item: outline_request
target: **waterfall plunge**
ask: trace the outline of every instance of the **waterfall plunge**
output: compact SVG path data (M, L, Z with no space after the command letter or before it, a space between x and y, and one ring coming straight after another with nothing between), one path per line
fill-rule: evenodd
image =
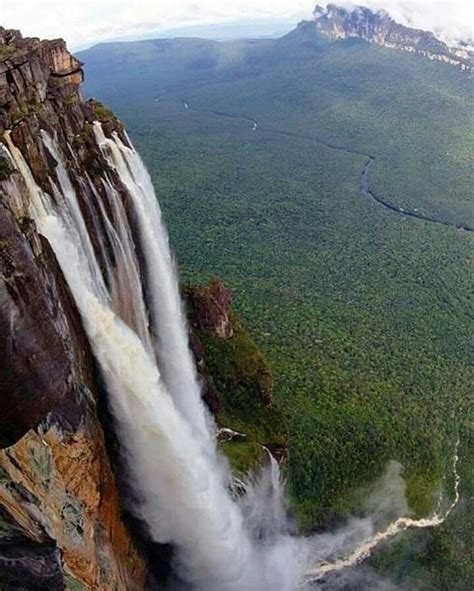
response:
M143 254L148 290L145 299L135 244L123 203L108 174L103 179L103 188L108 200L108 211L87 175L78 181L94 195L114 260L112 265L103 237L99 235L99 246L105 266L105 280L60 149L52 138L42 131L43 143L55 160L58 185L50 178L52 198L40 189L21 153L6 134L9 155L24 179L31 198L31 212L39 231L51 244L80 312L95 355L103 373L136 500L133 509L146 524L153 541L172 543L176 549L175 569L187 586L196 591L292 591L309 588L323 576L358 564L380 543L406 529L437 526L447 518L458 501L457 452L454 459L455 498L442 515L439 510L429 519L400 518L382 531L376 532L371 518L353 520L339 531L304 539L291 536L288 531L283 490L274 458L262 475L246 485L247 493L238 503L229 492L230 473L215 448L214 426L203 405L191 354L188 348L186 326L180 300L177 279L160 211L148 173L135 150L125 145L116 134L108 139L97 121L94 126L96 140L111 169L117 173L129 196ZM101 227L91 208L92 219L96 230Z
M187 334L173 262L156 197L147 172L137 153L117 138L106 138L99 123L95 123L94 129L98 143L110 167L117 172L130 197L146 268L149 301L147 306L138 280L137 259L123 206L110 178L104 179L104 189L112 206L113 221L102 206L99 211L115 256L114 269L106 252L102 253L112 289L109 293L59 147L46 133L42 132L43 143L55 160L58 185L50 178L52 199L38 187L22 155L8 138L9 151L31 194L32 210L40 232L51 244L79 309L94 352L105 379L111 407L126 455L127 469L137 500L134 510L145 522L154 541L173 543L176 548L176 570L182 579L201 591L258 591L295 588L300 569L296 541L287 536L274 536L271 545L257 543L248 531L241 508L228 491L229 475L226 465L215 449L214 426L201 402L200 391L187 339ZM128 290L135 307L132 320L123 317L123 299L118 292ZM150 308L151 328L145 311ZM87 179L91 191L96 191ZM290 560L296 567L289 568Z

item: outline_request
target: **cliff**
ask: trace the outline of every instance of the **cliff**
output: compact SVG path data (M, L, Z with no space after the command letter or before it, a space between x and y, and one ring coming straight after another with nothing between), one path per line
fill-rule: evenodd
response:
M471 60L468 51L463 49L452 49L430 32L404 26L395 21L383 10L375 12L367 8L360 6L350 10L329 3L326 8L317 5L313 14L313 20L300 23L299 28L313 30L325 36L336 39L358 38L374 44L402 51L421 55L431 60L444 62L458 67L462 70L471 70Z
M76 309L51 249L38 233L30 214L30 196L24 180L13 168L0 143L0 347L2 358L0 369L0 516L0 585L2 589L139 589L143 587L145 566L122 520L116 481L106 449L104 434L98 418L98 408L103 395L93 359ZM0 141L12 141L28 163L38 184L47 189L49 177L55 178L55 163L47 154L40 140L40 129L47 129L65 149L75 146L69 163L71 175L83 199L90 201L92 189L82 182L86 171L100 193L101 187L96 177L104 166L89 125L97 116L97 104L84 102L81 93L82 72L80 62L70 55L62 40L41 42L37 39L23 39L19 32L0 29ZM106 121L110 128L120 127L111 116Z
M22 38L21 33L0 28L0 347L2 362L0 366L0 589L7 591L15 589L143 590L148 569L145 555L153 556L155 576L166 576L169 549L150 546L142 531L137 542L125 523L132 522L124 509L125 495L118 484L120 475L119 447L108 411L106 393L79 314L53 251L34 223L32 209L38 206L33 197L37 187L59 200L54 188L60 185L61 168L44 144L44 131L53 138L66 164L68 179L75 194L102 272L114 267L114 252L102 225L105 212L112 210L111 194L128 213L128 193L119 175L108 165L93 133L93 122L99 120L107 137L115 132L127 146L129 142L121 124L105 107L94 101L85 101L81 93L82 64L68 52L62 40L44 41ZM216 281L209 286L187 290L191 326L190 339L203 385L203 396L222 428L244 427L247 431L237 453L236 469L246 471L262 458L262 444L281 451L287 443L286 426L272 399L272 379L262 356L230 310L230 296L222 285ZM232 459L237 452L226 449ZM128 310L124 301L124 318Z

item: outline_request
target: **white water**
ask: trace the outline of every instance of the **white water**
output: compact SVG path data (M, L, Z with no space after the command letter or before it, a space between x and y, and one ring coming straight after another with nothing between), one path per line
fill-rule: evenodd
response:
M194 365L188 345L187 329L179 293L178 283L166 232L161 221L161 213L148 172L136 151L124 145L116 134L113 139L106 138L99 123L95 122L94 127L96 139L110 167L116 171L133 199L134 211L140 232L141 245L144 250L154 332L157 338L157 353L159 357L163 378L170 390L176 405L183 416L194 430L198 441L210 448L214 447L214 435L208 424L210 420L200 399L200 390Z
M378 544L409 527L429 527L438 525L448 517L459 498L455 456L455 500L442 516L438 510L432 518L419 520L402 517L381 532L375 532L371 519L354 520L341 531L305 539L289 534L285 497L277 462L270 456L269 466L260 476L242 485L247 492L238 503L229 492L230 474L215 449L214 427L203 406L190 352L175 270L159 208L148 173L135 150L125 145L118 136L106 138L99 123L94 123L94 131L103 154L127 190L132 212L127 214L121 197L107 175L103 182L108 208L91 183L85 179L99 204L99 210L114 257L113 265L102 241L100 245L105 273L104 277L60 149L46 133L42 133L44 144L58 163L56 170L58 184L52 181L49 196L37 186L25 160L6 134L9 151L31 194L32 212L40 231L51 244L79 309L95 355L103 373L132 485L137 498L133 509L145 522L153 541L174 543L177 551L175 567L180 577L199 591L291 591L302 588L330 573L356 564L365 559ZM131 214L138 229L147 280L146 295L141 282L139 261L128 218Z
M320 564L306 570L305 576L308 582L316 581L333 572L337 572L356 565L368 558L374 549L382 543L392 538L401 532L411 528L416 529L421 529L435 527L441 525L449 516L459 501L459 490L460 478L457 469L459 440L456 445L453 464L454 484L454 498L448 507L444 512L440 511L442 496L440 496L437 508L434 514L428 518L414 519L407 517L401 517L389 525L385 530L373 533L357 544L353 551L338 559L333 562L329 563Z
M150 305L154 331L143 340L139 334L145 326L135 332L120 315L123 308L120 297L114 297L114 281L110 293L106 285L83 218L77 196L59 148L53 139L43 132L43 143L58 163L56 170L58 185L52 179L50 195L44 193L36 184L26 162L8 137L10 155L24 178L31 196L32 214L40 231L50 242L80 311L85 328L105 379L112 411L116 419L120 440L125 449L127 468L137 499L134 510L143 519L154 541L173 543L177 550L175 567L180 576L200 590L254 591L279 588L290 590L297 576L279 558L282 546L288 554L295 545L292 539L277 540L270 547L255 542L245 523L241 508L228 492L229 473L215 450L213 424L207 420L187 343L186 331L173 264L156 199L144 166L135 151L125 146L118 138L107 139L97 123L94 131L111 168L116 170L129 194L146 266ZM110 222L103 206L101 212L119 265L126 263L137 264L130 246L131 235L114 222L114 228L108 227ZM117 202L111 209L113 217L121 217L120 223L125 224L123 207ZM106 194L109 199L121 199L106 178ZM157 362L147 343L157 337ZM136 269L119 280L136 281ZM134 297L142 292L130 285ZM107 268L106 274L113 278L115 270ZM295 563L299 560L293 551Z

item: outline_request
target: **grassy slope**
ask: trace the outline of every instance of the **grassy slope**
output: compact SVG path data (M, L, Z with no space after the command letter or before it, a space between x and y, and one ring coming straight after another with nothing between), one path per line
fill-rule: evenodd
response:
M214 386L218 391L222 406L216 417L217 424L245 434L243 439L238 437L234 440L225 442L223 448L235 472L242 476L253 470L265 461L264 445L287 447L288 441L288 432L284 415L275 403L265 406L262 400L262 384L271 378L265 361L260 352L245 330L234 316L232 320L234 331L233 337L224 340L207 331L199 331L199 336L204 347L206 363Z
M151 172L185 279L196 281L218 274L234 292L237 309L270 362L276 382L276 394L288 413L292 438L290 474L295 508L307 523L322 522L351 506L354 487L374 478L391 457L405 465L410 501L420 513L428 510L440 478L450 464L453 442L469 392L468 347L472 284L468 261L472 253L472 237L454 229L403 218L365 200L359 191L359 177L366 158L338 152L311 141L251 131L250 123L184 110L180 101L185 96L194 107L239 113L257 119L261 127L295 131L374 154L377 159L370 178L371 187L386 200L458 223L472 223L469 184L469 80L451 67L357 42L318 43L304 37L272 43L213 45L185 41L177 59L175 47L153 52L134 56L133 73L117 58L117 71L105 72L90 53L91 92L108 102L124 119ZM174 100L154 102L156 95Z

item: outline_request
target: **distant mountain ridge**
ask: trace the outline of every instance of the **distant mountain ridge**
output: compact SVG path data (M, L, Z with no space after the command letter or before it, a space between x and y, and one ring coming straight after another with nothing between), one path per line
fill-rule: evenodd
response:
M384 10L374 12L366 7L358 6L351 11L333 4L328 4L326 8L317 5L313 13L313 19L309 21L302 21L297 27L302 28L313 28L318 32L335 39L359 38L374 44L407 52L420 54L429 59L448 63L458 67L462 70L471 70L472 66L470 52L464 48L450 48L431 32L408 27L398 23Z

